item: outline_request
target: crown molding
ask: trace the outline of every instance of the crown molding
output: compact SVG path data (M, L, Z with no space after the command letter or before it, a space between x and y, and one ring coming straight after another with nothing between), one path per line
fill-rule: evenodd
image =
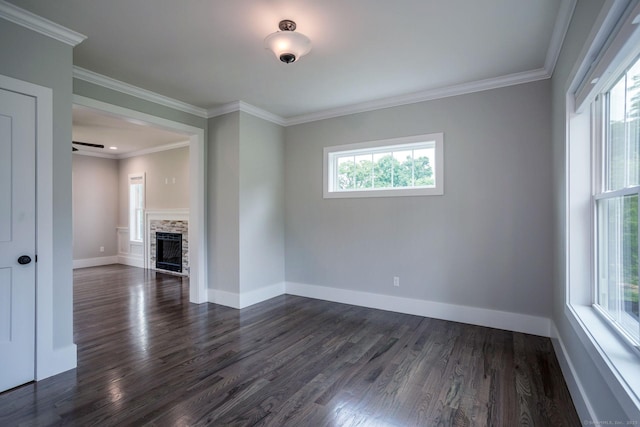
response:
M501 77L488 79L424 91L366 102L338 108L287 118L284 126L289 126L348 115L387 108L400 106L483 91L546 79L550 76L545 69L539 69L526 72L516 73Z
M87 38L86 36L62 26L16 6L3 0L0 0L0 18L4 19L26 28L74 47L79 44Z
M114 154L92 151L88 151L80 150L73 152L74 155L78 155L116 160L131 158L154 153L176 149L190 146L190 141L182 141L175 143L171 143L163 145L121 154Z
M233 112L240 111L262 119L282 126L286 126L286 119L270 112L242 101L234 101L208 110L208 118L212 118Z
M242 101L235 101L207 110L166 97L75 66L73 73L73 77L95 84L198 116L204 118L211 118L234 112L240 111L284 127L375 110L411 104L494 89L546 79L551 77L550 73L544 68L505 76L445 87L350 105L308 114L285 118Z
M212 118L224 115L233 112L240 111L240 101L235 101L233 102L227 103L217 107L211 108L207 111L207 118Z
M557 61L566 35L578 0L562 0L560 4L549 46L545 60L544 68L550 76L553 74L555 67Z
M117 159L123 159L145 155L154 153L176 149L190 146L190 141L180 141L182 142L173 143L157 146L128 153L118 154L116 156Z
M285 118L269 112L242 101L236 101L208 110L207 118L211 118L234 112L241 111L284 127L359 113L393 107L428 101L515 85L546 79L552 76L545 68L489 79L456 85L371 101L321 111L313 113Z
M262 119L282 126L286 126L286 120L282 117L265 110L242 101L240 101L240 111L241 111L254 116Z
M203 118L207 118L207 110L190 104L167 97L145 89L140 88L106 76L82 68L74 65L73 72L73 77L97 85L139 98L148 101L194 115Z
M90 151L78 150L79 151L75 151L71 154L76 155L91 157L105 158L106 159L116 160L118 159L117 155L104 153Z

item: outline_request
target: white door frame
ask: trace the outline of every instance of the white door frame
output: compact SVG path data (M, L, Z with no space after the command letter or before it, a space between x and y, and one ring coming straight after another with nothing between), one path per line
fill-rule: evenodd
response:
M137 119L155 127L186 134L190 137L189 149L190 187L189 228L189 239L190 285L189 289L190 303L203 303L208 301L207 289L206 222L205 160L206 158L204 136L204 130L196 127L154 116L148 114L78 95L73 95L73 104L100 111L116 117Z
M37 261L35 265L36 289L36 329L35 333L36 341L35 369L34 376L37 381L75 367L77 363L76 345L71 345L61 349L54 348L53 337L53 254L53 128L53 114L52 89L6 76L0 75L0 87L35 98L36 102L36 167L34 171L36 175L36 247Z

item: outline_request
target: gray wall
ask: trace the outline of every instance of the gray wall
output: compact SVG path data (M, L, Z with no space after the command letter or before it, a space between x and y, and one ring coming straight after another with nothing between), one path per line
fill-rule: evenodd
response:
M239 156L240 160L239 199L240 231L239 235L240 249L240 291L245 292L284 282L284 136L282 127L255 117L245 113L240 113L240 141Z
M565 205L566 195L566 158L565 154L566 126L566 112L565 97L569 86L572 71L596 20L605 2L592 0L578 2L552 80L552 118L554 205L556 238L555 242L555 277L553 319L586 396L600 420L620 420L624 412L613 393L588 355L589 350L583 345L565 315L566 293L565 267L566 263L565 249L566 239L565 221L566 217ZM588 414L581 402L577 399L578 408L583 419L589 419ZM585 149L590 150L589 141L585 141Z
M72 47L0 19L0 74L47 87L53 90L53 210L52 214L53 228L53 326L53 348L63 348L73 344L72 265L71 151L70 151L72 112Z
M73 171L73 259L84 259L118 255L117 240L116 232L119 200L118 181L118 160L86 156L75 154L72 161ZM104 247L104 252L99 251L100 246Z
M337 118L290 127L285 130L285 193L286 281L296 282L549 317L551 312L552 268L552 218L550 120L550 84L549 80ZM322 199L322 148L327 146L429 133L444 132L445 175L444 196L347 199ZM392 287L392 276L400 276L400 288Z
M118 226L129 227L129 203L128 180L129 174L146 172L145 199L145 209L189 209L189 146L177 149L163 151L119 160L119 207Z
M284 282L284 174L283 170L284 148L282 127L242 112L235 112L210 119L208 124L209 136L209 228L212 232L208 235L210 271L210 289L239 294Z
M238 293L240 285L239 270L240 266L239 229L239 187L240 165L239 151L240 129L240 112L234 112L208 120L208 186L209 190L208 211L208 227L209 233L207 237L209 264L209 280L210 288L232 293Z

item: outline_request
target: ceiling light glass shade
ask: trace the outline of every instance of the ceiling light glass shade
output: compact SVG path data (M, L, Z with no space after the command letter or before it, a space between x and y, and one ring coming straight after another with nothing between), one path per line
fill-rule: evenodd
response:
M264 41L265 48L270 49L275 55L279 59L283 62L288 63L294 62L311 51L311 42L309 38L303 34L292 31L278 31L267 36Z

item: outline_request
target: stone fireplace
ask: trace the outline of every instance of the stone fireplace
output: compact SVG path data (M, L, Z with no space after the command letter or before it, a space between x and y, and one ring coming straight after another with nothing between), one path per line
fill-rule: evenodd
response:
M189 276L189 254L188 211L180 210L181 211L169 210L164 211L158 210L145 212L146 219L148 240L146 261L147 263L147 268L170 273ZM158 264L158 242L157 233L167 233L171 236L170 240L180 241L181 251L181 256L177 263L174 258L170 264L162 263ZM174 242L171 250L175 250L176 246ZM176 237L180 234L180 238ZM181 265L177 264L181 261Z

